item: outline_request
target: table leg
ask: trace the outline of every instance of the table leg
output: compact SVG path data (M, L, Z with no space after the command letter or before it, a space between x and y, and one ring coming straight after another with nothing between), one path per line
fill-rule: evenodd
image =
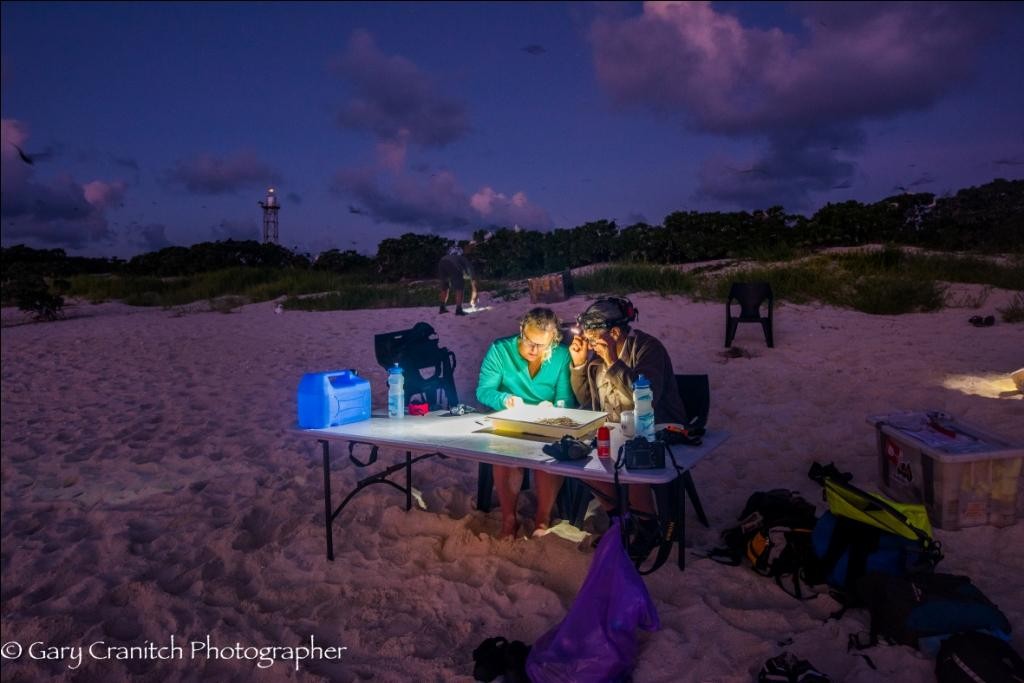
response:
M686 490L690 495L691 502L697 515L698 519L706 528L710 528L708 521L696 491L695 485L690 471L686 470L682 476L683 484Z
M322 445L322 454L324 478L325 522L327 553L327 557L330 562L334 560L333 546L332 513L330 477L330 463L329 442L326 440L319 440Z
M406 472L406 484L405 488L406 496L406 512L410 511L412 507L412 463L413 463L411 451L406 451L406 462L405 466Z
M681 477L675 480L672 485L676 492L676 519L678 531L678 566L681 572L685 569L685 515L686 517L685 507L686 487Z

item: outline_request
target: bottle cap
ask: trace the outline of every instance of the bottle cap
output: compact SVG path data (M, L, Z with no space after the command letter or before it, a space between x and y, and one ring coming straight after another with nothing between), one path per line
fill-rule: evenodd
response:
M650 383L648 379L643 374L639 374L634 384L634 387L643 387L645 388L650 387Z

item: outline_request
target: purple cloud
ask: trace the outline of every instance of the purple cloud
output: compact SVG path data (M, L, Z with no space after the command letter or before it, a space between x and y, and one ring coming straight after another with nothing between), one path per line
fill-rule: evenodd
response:
M526 228L544 229L551 226L551 220L546 211L530 202L523 192L507 195L485 186L471 195L461 188L455 176L448 171L439 171L431 175L380 174L370 167L343 169L337 175L332 185L333 192L353 197L358 203L357 212L368 214L376 223L385 222L412 227L421 227L449 231L485 225L511 226L517 224Z
M855 122L874 117L885 117L932 104L969 75L978 50L1000 9L977 4L953 3L804 3L794 8L804 13L806 39L775 29L744 28L734 16L716 12L710 3L681 3L648 3L641 16L622 20L598 18L590 29L598 77L616 101L637 104L663 112L684 113L697 128L708 132L732 134L759 133L775 128Z
M111 243L116 235L110 228L105 213L108 207L121 199L126 184L122 181L92 181L83 185L67 174L59 174L47 180L35 180L35 166L24 163L17 150L24 147L28 138L27 128L21 122L5 118L2 122L2 164L0 168L0 214L3 243L9 243L18 240L41 245L79 248L91 243Z
M699 131L736 137L763 136L769 141L763 157L744 165L770 172L772 177L738 177L742 162L708 161L702 169L700 195L737 201L780 203L779 191L796 202L806 201L808 193L850 181L856 167L839 155L859 152L864 142L859 127L865 120L886 118L932 105L971 76L979 49L1006 6L958 3L796 3L793 10L802 13L803 35L745 27L733 16L716 11L709 2L647 3L640 17L597 17L590 26L597 76L614 101L624 106L640 106L678 119ZM807 174L814 169L821 173L819 182ZM786 150L783 144L801 144L800 149Z
M771 135L767 149L757 158L746 163L720 158L707 159L698 173L699 184L698 195L725 201L741 207L754 208L766 208L771 205L781 205L788 208L806 207L812 192L824 192L851 182L856 172L856 165L850 161L836 158L830 146L811 136L794 135L778 132Z
M128 229L128 239L131 244L140 248L147 252L156 251L172 245L166 236L166 227L162 224L155 223L145 224L134 223Z
M279 175L268 166L257 159L254 153L247 151L241 151L233 155L221 158L206 154L201 154L191 159L180 161L166 173L165 178L172 184L180 184L191 193L208 195L231 194L244 189L279 183Z
M334 65L334 71L352 84L354 91L352 98L338 114L338 122L345 127L370 131L381 141L404 146L409 142L424 146L442 147L462 137L470 128L463 103L442 94L435 80L410 61L400 56L389 56L381 52L368 32L358 29L352 33L346 53Z

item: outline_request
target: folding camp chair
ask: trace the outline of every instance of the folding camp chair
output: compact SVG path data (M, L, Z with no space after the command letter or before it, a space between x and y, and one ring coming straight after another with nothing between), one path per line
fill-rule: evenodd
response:
M403 369L406 405L418 396L433 409L457 405L459 401L453 375L456 365L456 355L445 347L439 347L439 341L433 327L423 321L409 329L375 335L375 352L378 363L385 369L390 369L397 362Z
M754 322L761 323L768 348L773 348L773 307L774 297L770 284L766 282L756 282L752 283L732 283L727 301L725 347L730 347L736 333L738 324L742 322ZM734 316L731 307L733 301L737 302L741 308L739 316ZM761 305L767 300L767 316L762 316L760 311Z
M689 427L703 429L707 421L710 404L710 390L708 376L704 374L677 374L675 377L678 391L684 405ZM682 476L685 489L692 503L699 520L706 528L710 526L697 494L691 472L687 469Z

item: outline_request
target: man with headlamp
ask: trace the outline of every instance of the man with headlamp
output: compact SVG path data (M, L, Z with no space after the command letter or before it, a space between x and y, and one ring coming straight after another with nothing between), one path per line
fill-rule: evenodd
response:
M571 366L570 378L573 391L581 408L604 411L611 422L618 422L622 412L633 410L633 383L641 373L650 381L653 398L652 402L656 423L685 423L685 410L677 388L671 359L663 344L653 336L631 327L639 312L627 298L608 297L597 300L578 316L573 339L569 347ZM629 507L647 517L640 517L638 531L630 550L631 555L647 556L657 535L653 497L649 485L630 485ZM616 493L613 486L607 482L588 481L589 485L605 496L598 498L606 510L611 511L615 507Z

